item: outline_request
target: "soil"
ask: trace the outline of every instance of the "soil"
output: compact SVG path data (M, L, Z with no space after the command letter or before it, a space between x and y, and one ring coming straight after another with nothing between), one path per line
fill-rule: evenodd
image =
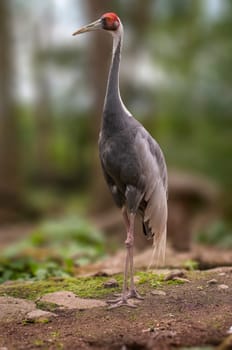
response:
M189 281L182 284L166 283L161 286L162 291L161 295L152 295L153 288L150 284L144 285L138 285L138 290L144 294L144 300L139 303L136 309L125 307L108 310L106 306L83 310L61 309L52 310L59 317L53 317L47 322L42 322L29 323L21 321L5 322L0 322L0 348L9 350L20 349L96 349L129 350L152 349L161 350L197 346L218 346L228 336L228 332L232 324L232 268L227 267L205 271L196 271L187 273L186 277ZM112 299L112 292L106 298ZM220 284L228 287L221 288Z

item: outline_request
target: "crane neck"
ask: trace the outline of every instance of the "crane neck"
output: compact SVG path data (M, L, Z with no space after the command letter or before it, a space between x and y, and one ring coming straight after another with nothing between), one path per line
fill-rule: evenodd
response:
M106 93L103 111L103 122L102 127L106 129L113 128L120 128L123 123L123 117L125 120L125 114L131 114L127 110L123 103L121 99L119 85L119 75L121 55L121 51L123 39L123 27L121 23L119 28L116 32L112 32L113 38L113 44L112 59L110 68L108 78ZM119 123L121 119L122 123Z

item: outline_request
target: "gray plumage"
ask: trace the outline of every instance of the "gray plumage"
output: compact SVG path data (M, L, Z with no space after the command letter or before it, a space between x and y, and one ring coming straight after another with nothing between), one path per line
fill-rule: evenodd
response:
M125 206L129 211L134 213L138 212L142 218L143 226L143 231L148 238L154 237L154 244L156 248L156 257L160 260L164 259L166 239L167 205L167 172L164 157L158 144L141 124L130 114L122 103L119 91L119 70L121 47L121 35L118 40L114 37L114 46L112 62L108 80L108 84L103 113L101 130L99 140L99 151L102 168L107 183L117 206L121 208Z
M164 157L159 146L146 130L130 113L124 105L121 99L119 89L119 72L121 49L123 34L123 27L121 22L117 15L113 13L106 13L100 19L81 28L74 33L74 35L83 33L94 30L101 29L109 31L113 37L113 48L112 61L109 75L103 112L101 130L99 140L99 154L104 175L114 200L118 207L122 208L122 212L126 231L126 238L125 243L127 252L125 262L122 295L117 299L109 302L115 305L110 308L125 305L131 307L136 306L128 300L132 298L143 299L137 291L134 281L133 247L134 243L134 228L135 216L138 212L142 220L144 234L149 238L154 237L154 246L153 255L160 261L164 259L166 240L167 206L167 172ZM128 291L128 273L130 276L130 287Z

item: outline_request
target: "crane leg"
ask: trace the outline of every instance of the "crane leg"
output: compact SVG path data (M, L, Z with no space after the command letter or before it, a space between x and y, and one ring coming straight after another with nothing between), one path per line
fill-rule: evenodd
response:
M134 281L134 270L133 255L134 237L134 230L135 214L130 213L129 226L129 256L130 274L130 287L129 292L127 296L129 298L133 298L141 300L145 299L144 298L140 296L136 289Z
M136 290L134 282L133 256L134 231L134 228L135 214L130 214L130 218L128 220L128 216L127 213L125 209L123 209L123 216L125 223L127 231L127 237L125 243L127 252L126 255L125 266L124 271L123 288L122 293L120 297L114 300L111 300L108 302L114 304L109 307L110 309L122 306L136 307L137 306L127 300L130 298L143 299L138 293ZM128 267L130 267L130 285L129 294L128 292L127 279L128 281Z

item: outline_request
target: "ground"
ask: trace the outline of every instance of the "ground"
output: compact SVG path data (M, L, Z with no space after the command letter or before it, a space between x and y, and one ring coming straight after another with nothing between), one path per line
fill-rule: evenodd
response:
M222 343L229 335L229 330L232 325L232 267L223 267L204 271L184 271L185 280L175 280L163 281L170 271L166 271L160 275L152 273L138 273L136 278L138 290L144 295L144 300L138 304L136 309L124 307L109 310L106 306L76 308L74 304L64 307L42 301L41 296L50 292L66 290L85 298L96 298L102 300L107 300L113 298L113 292L120 290L122 277L120 274L113 277L120 283L118 288L104 288L103 284L107 281L109 277L76 278L76 288L74 280L57 280L35 283L7 283L0 286L0 295L35 300L38 308L54 312L55 316L34 320L29 320L24 317L11 319L0 318L0 349L8 350L19 349L115 349L125 350L130 349L172 349L196 346L208 346L215 347ZM231 344L227 349L232 347L232 341L228 337L227 341ZM165 293L155 294L157 290Z

